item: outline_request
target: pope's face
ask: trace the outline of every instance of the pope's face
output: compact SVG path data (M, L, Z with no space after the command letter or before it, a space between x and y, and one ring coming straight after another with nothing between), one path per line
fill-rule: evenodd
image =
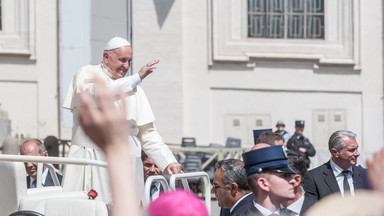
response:
M125 76L130 66L130 64L132 57L132 49L129 45L124 47L118 48L108 52L104 52L103 56L104 62L109 71L112 75L113 78L117 79L121 78Z

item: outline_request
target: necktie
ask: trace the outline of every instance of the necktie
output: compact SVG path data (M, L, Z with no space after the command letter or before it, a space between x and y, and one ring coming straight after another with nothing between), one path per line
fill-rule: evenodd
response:
M348 170L343 170L342 172L344 176L343 182L344 194L345 195L348 193L350 193L350 188L347 178L350 171Z
M222 207L220 216L229 216L230 214L230 209L223 208Z
M156 194L158 191L158 189L155 184L152 184L150 191L150 195L151 199L152 200L156 199L158 196L158 194Z
M36 188L36 180L33 180L31 188Z

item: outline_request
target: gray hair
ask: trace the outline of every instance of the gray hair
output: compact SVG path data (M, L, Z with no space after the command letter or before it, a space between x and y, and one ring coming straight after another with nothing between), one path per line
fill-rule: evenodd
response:
M350 131L344 130L340 130L336 131L331 135L328 144L329 150L331 153L331 149L334 148L338 151L340 152L346 145L343 139L347 137L348 138L353 139L355 140L357 135L354 133Z
M113 55L114 57L114 50L105 50L103 51L109 55L107 56L112 56Z
M244 163L241 161L237 159L229 159L225 160L222 160L217 162L215 165L216 170L220 168L223 172L223 182L225 186L226 187L230 187L231 183L235 183L238 185L239 189L243 191L244 192L248 190L249 190L249 188L246 179L246 172L244 168Z

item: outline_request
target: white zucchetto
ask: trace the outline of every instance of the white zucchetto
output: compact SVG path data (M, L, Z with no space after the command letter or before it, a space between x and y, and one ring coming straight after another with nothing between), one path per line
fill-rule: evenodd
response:
M115 37L111 39L106 43L106 44L104 48L105 51L111 50L126 46L130 46L131 45L126 39L119 37Z

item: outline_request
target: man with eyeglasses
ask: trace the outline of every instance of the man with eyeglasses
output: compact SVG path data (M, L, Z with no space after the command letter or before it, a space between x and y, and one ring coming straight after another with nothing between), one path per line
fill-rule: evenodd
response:
M129 131L127 131L127 137L129 133L129 143L132 154L132 161L136 169L134 173L137 187L139 192L144 190L142 162L141 161L141 149L158 165L160 169L172 175L181 171L181 166L176 160L172 153L164 143L160 135L157 131L154 125L155 118L145 94L139 85L143 79L154 71L159 60L154 60L148 63L140 69L138 73L131 76L126 76L132 59L132 49L130 44L126 39L119 37L115 37L108 41L104 48L103 57L103 61L97 65L88 65L81 68L74 77L69 87L68 92L63 107L72 111L74 125L72 131L72 144L70 148L68 157L98 160L104 161L104 153L88 138L80 127L79 114L79 104L78 93L83 90L88 91L91 95L95 95L95 90L94 79L97 76L103 79L115 97L115 105L120 108L122 100L126 101L127 107L121 107L126 109L127 124L129 125ZM73 191L94 189L98 191L99 195L98 199L107 202L112 202L108 181L108 174L106 168L67 165L63 185L65 191ZM142 200L144 193L139 193Z
M324 197L333 193L340 193L341 196L354 196L355 189L368 189L369 186L367 178L366 169L359 166L356 166L358 157L360 156L358 149L359 146L356 140L356 134L350 131L342 130L338 130L331 135L328 145L331 156L330 160L322 165L308 172L307 178L304 185L304 189L306 193L316 200L320 200Z
M220 216L231 216L238 215L244 212L252 202L253 198L252 194L249 190L246 180L246 175L243 162L239 160L235 159L229 159L218 161L215 165L216 169L213 182L212 193L214 193L218 202L218 206L221 207Z

